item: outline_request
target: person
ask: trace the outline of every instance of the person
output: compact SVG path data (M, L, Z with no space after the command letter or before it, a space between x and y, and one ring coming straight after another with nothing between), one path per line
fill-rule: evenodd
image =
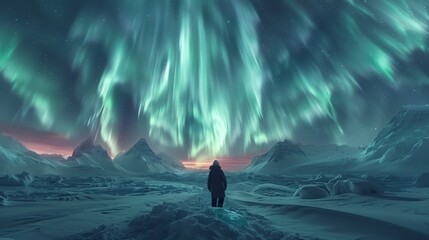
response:
M208 178L207 186L209 191L211 192L212 203L212 207L223 207L224 200L225 196L225 191L227 187L227 183L225 175L218 161L214 159L213 165L209 168L210 170Z

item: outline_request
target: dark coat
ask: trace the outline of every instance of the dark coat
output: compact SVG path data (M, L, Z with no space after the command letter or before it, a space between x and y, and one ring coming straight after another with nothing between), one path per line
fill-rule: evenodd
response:
M211 197L214 198L224 198L225 196L225 191L227 187L227 183L226 178L223 171L220 166L210 166L210 172L208 178L207 186L209 191L211 192Z

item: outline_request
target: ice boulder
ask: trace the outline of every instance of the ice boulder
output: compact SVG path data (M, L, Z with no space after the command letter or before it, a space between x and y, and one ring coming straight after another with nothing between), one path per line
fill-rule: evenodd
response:
M346 179L342 174L338 174L337 176L329 180L325 185L328 190L331 194L332 195L336 195L338 194L333 194L334 185L339 181L345 180Z
M429 172L424 172L426 173L423 173L416 179L415 186L419 188L429 187Z
M378 183L370 181L363 179L358 179L350 178L346 180L340 180L336 181L333 185L327 187L330 189L332 195L339 195L347 193L353 193L361 195L382 195L384 192L383 187Z
M5 175L0 177L0 186L29 186L34 181L34 177L29 173L24 171L22 173L14 175Z
M385 192L383 188L380 184L375 182L362 179L349 179L351 192L361 195L381 195Z
M220 220L224 223L238 227L247 227L248 225L247 221L244 215L234 211L228 210L224 208L210 208L205 212L207 216L212 216Z
M349 181L345 180L339 180L334 183L328 183L328 188L330 191L332 196L333 195L339 195L347 193L351 193L350 184L349 186Z
M5 193L0 191L0 206L4 206L7 205L8 197Z
M324 198L329 196L329 193L325 190L315 185L304 185L299 188L298 188L294 194L294 196L298 196L302 198L303 199L315 199Z

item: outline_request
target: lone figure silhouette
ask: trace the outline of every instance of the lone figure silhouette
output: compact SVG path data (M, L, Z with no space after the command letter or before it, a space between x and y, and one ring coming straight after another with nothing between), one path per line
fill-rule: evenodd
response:
M212 203L212 207L223 207L224 200L225 196L225 191L227 187L227 183L226 178L222 169L217 160L214 160L213 165L209 168L210 170L208 178L207 186L209 191L211 192Z

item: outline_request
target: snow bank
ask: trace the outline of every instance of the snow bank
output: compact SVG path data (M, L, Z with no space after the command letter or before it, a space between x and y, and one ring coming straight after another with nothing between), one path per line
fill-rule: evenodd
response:
M351 178L344 180L330 181L327 185L327 186L331 193L331 195L339 195L347 193L353 193L361 195L382 195L384 192L383 187L378 183L364 179L360 179Z
M34 178L30 173L26 172L22 172L22 173L14 175L5 175L0 177L0 186L29 186L34 180Z
M58 184L62 183L63 180L62 176L56 175L49 175L51 176L46 176L45 179L46 182L50 184Z
M324 173L319 173L318 175L311 179L311 180L316 181L325 182L329 180L325 175Z
M0 191L0 206L4 206L7 205L8 197L6 194Z
M266 184L261 184L254 187L251 191L262 195L274 197L279 196L292 196L293 194L296 190L292 188L280 185L268 183Z
M298 196L302 198L303 199L315 199L324 198L329 196L329 193L323 189L315 185L304 185L299 188L298 188L294 194L294 196Z
M420 188L429 187L429 172L426 172L422 174L416 179L415 186Z
M193 213L183 209L179 205L173 204L162 204L154 207L150 213L136 218L129 223L130 231L137 235L142 234L142 238L153 239L164 239L168 238L173 239L237 239L240 233L227 223L240 226L248 225L245 219L230 212L228 212L226 216L223 216L223 212L205 211L209 214Z
M318 183L325 183L329 181L330 179L327 177L326 177L324 173L320 173L317 175L304 180L300 180L300 182L305 183L311 184Z
M129 222L126 226L122 228L117 224L109 226L102 225L91 231L75 236L73 236L69 239L170 239L284 239L285 234L271 227L266 219L222 208L193 207L184 204L165 203L154 207L149 213L138 216Z

